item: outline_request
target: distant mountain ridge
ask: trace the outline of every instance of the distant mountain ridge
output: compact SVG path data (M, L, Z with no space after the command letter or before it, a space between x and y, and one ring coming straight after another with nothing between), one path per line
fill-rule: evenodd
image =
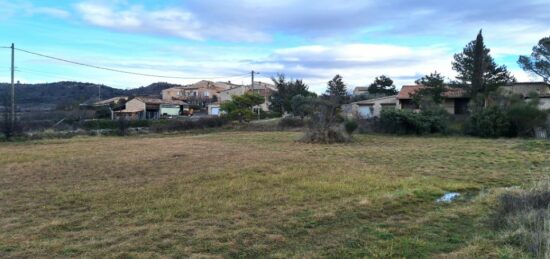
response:
M99 87L101 87L101 99L107 99L118 96L160 96L162 90L169 88L181 86L182 85L161 82L137 88L129 89L119 89L103 85L80 82L64 81L60 82L37 84L20 84L16 85L16 102L18 106L23 106L28 107L34 105L56 107L62 105L90 102L98 100L99 92ZM6 83L0 83L0 106L4 105L6 97L10 96L11 85Z

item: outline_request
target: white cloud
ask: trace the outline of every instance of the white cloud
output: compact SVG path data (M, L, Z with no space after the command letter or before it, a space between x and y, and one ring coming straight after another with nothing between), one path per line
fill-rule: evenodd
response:
M13 16L22 14L27 16L42 15L58 18L66 18L70 17L70 13L68 11L58 8L41 6L37 6L31 3L25 2L0 2L0 12L1 16L0 19L4 18L8 18Z
M82 2L75 5L77 10L81 14L83 19L90 24L119 31L143 32L154 34L166 34L174 36L196 40L201 40L203 37L200 32L200 24L196 21L191 13L178 9L167 9L155 11L146 11L141 7L136 5L128 8L119 10L107 5L89 2Z
M28 14L33 15L37 14L42 15L46 15L58 18L68 18L70 15L70 13L64 10L55 8L47 7L32 7L26 9Z
M81 15L83 20L93 25L119 31L137 32L160 35L167 35L186 39L197 40L205 40L211 38L221 39L229 41L266 41L270 39L269 35L259 32L249 31L241 27L229 24L218 26L207 26L199 21L196 15L182 8L169 8L154 10L147 10L140 6L136 5L129 6L125 5L120 5L104 4L92 2L81 2L75 5L76 9Z
M264 68L277 67L277 72L285 73L294 78L304 78L306 82L312 82L313 89L318 92L322 92L325 86L324 82L328 81L334 75L341 74L352 89L356 85L365 85L373 81L376 76L387 75L395 79L397 85L410 84L422 76L436 70L448 77L454 77L454 73L451 68L452 55L448 49L439 46L425 47L412 47L384 44L345 44L329 46L315 45L275 50L273 55L258 64L268 66Z

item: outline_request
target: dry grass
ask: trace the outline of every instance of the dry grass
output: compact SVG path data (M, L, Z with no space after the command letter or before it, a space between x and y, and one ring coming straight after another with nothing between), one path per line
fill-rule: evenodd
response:
M480 190L526 184L548 172L550 152L524 140L482 140L466 138L429 138L374 136L359 136L356 143L344 145L310 145L296 143L301 133L253 133L225 132L203 135L179 135L138 138L86 138L5 144L0 144L0 257L165 257L184 256L207 257L407 257L452 256L453 251L470 249L485 254L506 254L506 247L472 247L472 242L491 230L482 220L487 210L483 199L476 197ZM461 201L448 205L435 204L434 200L448 190L466 193Z

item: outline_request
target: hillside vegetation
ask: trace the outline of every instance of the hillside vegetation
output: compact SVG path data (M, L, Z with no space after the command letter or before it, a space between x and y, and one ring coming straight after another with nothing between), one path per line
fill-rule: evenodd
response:
M491 226L489 217L496 195L506 187L527 185L548 174L550 150L540 142L521 140L485 140L466 138L395 137L372 135L357 136L354 143L339 145L297 144L300 133L276 132L225 132L197 135L171 135L123 138L107 137L0 144L0 257L161 257L165 256L226 257L336 257L402 258L437 257L473 258L494 257L515 258L530 255L520 247L501 242ZM446 192L458 192L462 194L457 201L447 204L434 202Z
M142 87L130 89L118 89L103 85L99 85L90 83L72 82L54 82L56 83L32 84L18 84L16 88L16 100L18 105L27 107L33 105L46 105L53 106L66 105L76 103L78 104L93 100L97 100L99 92L99 87L101 87L101 94L103 100L117 96L129 96L150 95L159 96L162 90L180 85L165 83L157 83ZM11 85L4 83L0 83L0 92L4 96L10 96L9 92Z

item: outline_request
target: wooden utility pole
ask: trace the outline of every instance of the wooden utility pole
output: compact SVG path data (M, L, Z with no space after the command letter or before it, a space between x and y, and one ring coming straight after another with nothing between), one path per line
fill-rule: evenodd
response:
M254 80L255 75L255 71L253 69L251 72L251 89L249 90L253 91L254 89L254 82L255 78Z
M15 93L14 74L15 69L14 64L14 52L15 48L13 43L12 42L11 49L11 125L12 129L16 128L15 127Z
M251 85L250 90L253 94L254 92L255 79L254 79L256 74L260 74L259 73L254 71L253 69L251 72ZM260 113L261 105L258 105L257 107L258 121L260 118Z

